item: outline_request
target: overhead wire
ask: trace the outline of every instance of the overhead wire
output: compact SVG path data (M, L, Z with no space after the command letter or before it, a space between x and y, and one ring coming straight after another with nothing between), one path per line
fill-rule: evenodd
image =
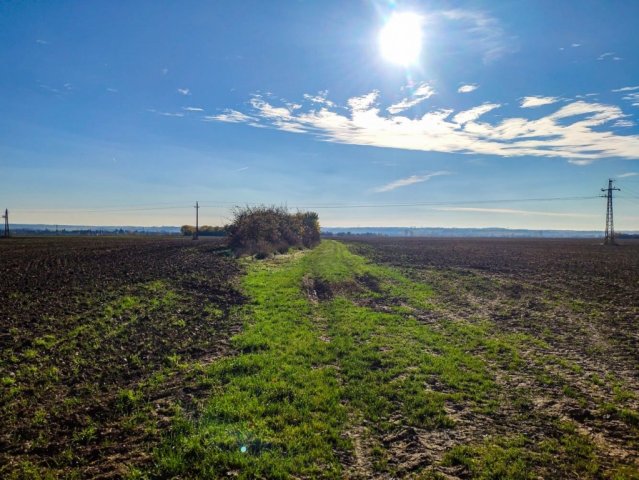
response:
M551 197L539 198L521 198L478 200L440 201L396 203L375 203L349 204L345 203L323 204L295 205L289 206L285 201L284 206L291 209L301 208L310 209L338 209L361 208L387 208L433 206L492 204L531 202L542 202L565 201L588 200L600 198L600 195L594 196ZM187 204L179 205L153 204L148 205L122 206L112 206L79 208L19 209L14 209L21 212L72 212L105 213L162 210L191 209L194 205ZM209 201L200 203L200 207L213 208L235 206L260 206L264 203L247 202Z

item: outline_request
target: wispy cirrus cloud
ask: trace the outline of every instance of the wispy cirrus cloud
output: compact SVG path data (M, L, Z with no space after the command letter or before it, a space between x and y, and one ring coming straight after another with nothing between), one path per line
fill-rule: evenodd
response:
M636 125L634 121L623 119L622 120L618 120L614 122L613 126L615 127L628 128L632 127Z
M444 171L438 171L436 172L430 173L422 175L412 175L403 179L399 179L384 185L375 189L374 188L374 192L379 193L387 192L403 187L425 182L436 176L450 175L450 172Z
M501 24L497 19L482 11L462 9L451 9L432 13L431 18L442 19L448 23L447 31L449 35L454 35L454 29L461 29L464 35L459 35L459 41L466 41L470 42L473 48L479 48L482 54L485 63L489 63L498 59L507 53L511 53L517 50L515 38L506 34Z
M181 108L185 111L194 112L203 112L204 110L203 108L197 107L192 107L188 106L190 107L185 107Z
M148 109L147 111L161 116L170 117L184 117L184 113L178 112L170 112L160 111L153 109Z
M230 123L248 123L256 121L255 118L233 109L226 109L223 113L215 115L206 116L202 119L205 121L218 121Z
M622 98L631 102L633 106L639 106L639 92L635 93L630 93L626 95Z
M613 89L612 92L625 92L630 91L639 90L639 86L625 86L627 87L622 87L617 89Z
M189 96L191 93L189 88L178 88L177 91L180 94L185 96Z
M306 94L303 95L304 99L313 103L324 105L329 107L333 107L334 103L326 98L328 94L328 90L323 90L314 95Z
M474 84L467 84L460 86L457 91L460 93L469 93L475 91L478 87L478 85Z
M615 52L605 52L600 55L597 59L598 61L602 61L608 59L615 61L619 61L623 59L622 58L618 56L617 56Z
M415 106L434 95L435 91L428 83L421 83L412 92L411 96L403 98L401 101L390 106L386 110L392 114L396 114Z
M626 178L630 177L639 176L639 172L625 172L627 173L620 174L615 177L619 178Z
M366 94L348 99L346 107L321 105L293 110L284 106L274 105L257 94L250 101L251 109L245 113L229 110L206 119L247 124L252 126L272 128L290 132L311 134L325 141L349 144L422 151L494 155L504 157L531 156L564 158L575 164L585 164L605 157L639 158L639 135L622 135L613 130L613 123L628 118L619 106L579 100L557 107L555 111L540 118L506 117L493 115L492 111L502 108L497 103L486 103L458 112L451 108L436 108L416 117L407 116L404 112L393 114L380 106L380 92L375 90Z
M458 124L462 125L476 120L483 115L501 106L500 104L493 104L487 103L468 110L460 112L453 117L453 121Z
M525 108L532 108L552 104L560 100L556 97L532 96L527 96L522 99L520 107Z
M502 208L467 207L437 207L433 210L442 211L467 212L482 213L504 214L526 216L538 216L561 217L595 217L595 215L578 213L562 212L535 211L518 209Z

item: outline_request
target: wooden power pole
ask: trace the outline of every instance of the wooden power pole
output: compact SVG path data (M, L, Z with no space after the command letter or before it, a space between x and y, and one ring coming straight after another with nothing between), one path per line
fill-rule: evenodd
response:
M2 217L4 220L4 236L5 238L9 238L10 234L9 223L9 214L8 209L5 209L5 213Z
M195 232L193 238L195 240L197 240L199 235L199 204L197 200L195 205L196 213L196 221Z

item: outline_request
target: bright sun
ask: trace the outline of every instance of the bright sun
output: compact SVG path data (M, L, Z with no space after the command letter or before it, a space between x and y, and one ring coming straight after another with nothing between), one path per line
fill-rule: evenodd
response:
M418 14L405 12L403 13L394 13L389 19L380 32L379 37L379 42L382 55L385 59L393 63L405 66L415 64L418 60L422 44L422 19Z

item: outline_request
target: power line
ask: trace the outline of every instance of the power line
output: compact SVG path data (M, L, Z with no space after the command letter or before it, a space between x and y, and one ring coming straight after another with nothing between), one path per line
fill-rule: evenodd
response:
M585 200L596 199L600 196L573 196L571 197L516 198L504 199L474 200L446 201L391 203L349 204L345 203L298 205L292 206L287 208L328 209L367 208L380 208L434 206L463 205L470 204L495 204L529 202L544 202ZM145 205L125 206L117 207L111 206L83 208L15 209L20 212L71 212L104 213L163 210L172 210L194 208L188 204L182 205L149 204ZM257 206L265 204L258 202L238 202L210 201L211 203L198 204L198 208L205 207L210 208L234 206Z
M453 201L431 202L398 203L386 204L346 204L324 205L312 205L300 206L296 208L330 209L335 208L366 208L389 207L435 206L461 205L472 204L494 204L507 203L530 202L565 201L594 199L599 198L598 196L584 196L580 197L564 197L542 198L512 199L478 200Z

